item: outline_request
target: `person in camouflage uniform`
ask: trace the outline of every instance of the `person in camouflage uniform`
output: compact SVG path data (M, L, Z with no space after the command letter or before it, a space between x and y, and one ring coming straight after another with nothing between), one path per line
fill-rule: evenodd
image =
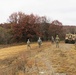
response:
M60 39L58 35L56 35L56 40L55 38L56 44L56 48L59 48L59 43Z
M75 51L76 49L76 37L75 39Z
M41 47L42 41L40 37L39 37L38 41L39 49Z
M54 43L54 37L52 35L51 40L51 42Z
M30 42L28 38L27 43L27 49L30 48L31 50Z

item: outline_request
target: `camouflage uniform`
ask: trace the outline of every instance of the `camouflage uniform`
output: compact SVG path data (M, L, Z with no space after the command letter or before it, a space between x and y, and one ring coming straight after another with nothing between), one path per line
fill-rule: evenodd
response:
M31 50L30 42L28 38L27 45L27 49L29 46Z
M76 37L75 39L75 51L76 49Z
M59 40L60 40L57 34L56 39L56 48L59 48Z
M39 36L38 43L40 49L42 42L42 41Z
M52 35L51 40L53 44L54 42L54 37Z

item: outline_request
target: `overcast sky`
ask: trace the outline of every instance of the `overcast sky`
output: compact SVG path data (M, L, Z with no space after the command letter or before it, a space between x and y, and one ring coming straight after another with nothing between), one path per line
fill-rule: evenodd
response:
M41 16L45 16L51 20L60 20L58 21L62 22L63 25L76 25L76 0L0 0L0 23L8 22L7 21L8 17L14 12L19 12L20 11L26 14L30 14L33 13L33 14Z

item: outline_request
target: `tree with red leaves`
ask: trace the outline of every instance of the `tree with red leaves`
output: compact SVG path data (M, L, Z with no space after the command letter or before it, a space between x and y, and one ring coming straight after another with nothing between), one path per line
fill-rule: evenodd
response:
M51 37L52 36L56 37L56 35L59 35L60 38L63 38L63 27L62 23L57 20L55 20L50 24L49 31L49 36Z
M11 24L12 22L13 28L13 32L14 38L15 38L17 42L27 40L29 38L30 39L34 39L34 36L36 39L37 36L41 36L42 34L40 32L39 27L40 25L36 23L37 21L38 16L34 16L33 14L29 15L24 15L26 14L20 12L18 13L13 13L9 18Z

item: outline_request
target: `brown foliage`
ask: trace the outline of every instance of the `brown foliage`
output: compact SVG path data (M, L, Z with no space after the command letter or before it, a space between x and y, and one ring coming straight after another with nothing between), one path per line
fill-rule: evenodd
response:
M39 24L36 23L38 18L38 16L34 16L33 14L29 15L22 14L20 11L17 15L17 13L12 14L9 18L10 18L10 22L11 22L13 26L13 30L14 38L18 41L20 41L21 39L21 41L25 39L26 40L28 38L34 38L34 36L40 36L41 35L39 29Z
M64 39L66 33L72 32L70 33L76 33L76 31L75 26L63 26L62 23L57 20L55 20L50 23L49 24L49 20L44 16L41 16L41 17L37 15L32 14L28 15L24 13L20 12L17 13L17 12L14 13L9 16L9 20L8 18L9 23L1 24L0 25L2 27L6 29L7 29L8 33L9 33L11 38L8 40L19 42L26 41L28 38L32 41L37 41L38 37L41 37L43 41L44 40L47 40L51 38L51 36L55 36L54 37L58 34L61 39Z
M49 28L49 36L53 36L56 37L56 35L59 35L60 38L63 38L64 37L63 28L62 22L61 24L60 22L56 20L52 22Z

